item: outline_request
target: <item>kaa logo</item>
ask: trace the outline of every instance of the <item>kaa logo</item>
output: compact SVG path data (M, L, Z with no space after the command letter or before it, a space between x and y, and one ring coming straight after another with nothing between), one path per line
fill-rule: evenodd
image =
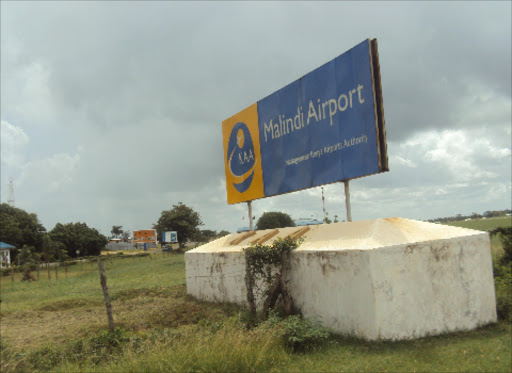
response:
M227 159L227 163L229 166L229 172L241 182L237 183L233 182L233 185L238 192L242 193L248 190L253 180L256 162L253 140L246 124L242 122L238 122L233 128L230 134L228 145Z

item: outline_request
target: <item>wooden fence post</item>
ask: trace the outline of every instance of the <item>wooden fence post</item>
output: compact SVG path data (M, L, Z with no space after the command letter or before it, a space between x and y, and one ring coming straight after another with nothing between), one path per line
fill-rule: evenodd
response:
M48 280L50 283L51 278L50 271L49 263L47 260L46 266L48 274Z
M40 262L37 262L37 279L39 282L40 272Z
M55 264L55 270L56 280L58 280L58 262L53 263Z
M104 267L102 262L99 258L98 260L98 264L100 275L100 280L104 296L107 314L109 326L110 331L114 331L114 324L111 304L108 291L107 280Z

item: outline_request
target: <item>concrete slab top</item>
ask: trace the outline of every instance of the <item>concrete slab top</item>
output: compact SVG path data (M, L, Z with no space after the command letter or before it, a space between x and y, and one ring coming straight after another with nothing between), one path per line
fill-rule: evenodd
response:
M423 242L427 241L449 239L457 237L471 236L486 233L481 231L401 218L383 218L372 220L315 225L304 227L292 227L231 234L201 246L188 252L194 253L229 252L239 252L257 242L264 244L270 244L277 238L284 238L291 235L297 235L302 236L304 240L297 250L301 251L358 250L370 250L390 246Z

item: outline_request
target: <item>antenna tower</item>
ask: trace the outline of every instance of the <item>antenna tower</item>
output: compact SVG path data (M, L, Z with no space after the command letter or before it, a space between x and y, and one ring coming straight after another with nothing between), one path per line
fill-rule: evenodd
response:
M15 206L14 193L14 179L11 177L9 180L8 199L8 204L13 207Z

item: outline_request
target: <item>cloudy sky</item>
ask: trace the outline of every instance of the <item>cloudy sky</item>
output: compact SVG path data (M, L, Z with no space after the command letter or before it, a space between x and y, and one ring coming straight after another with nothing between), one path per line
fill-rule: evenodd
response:
M181 201L200 213L207 229L234 231L247 224L247 205L227 205L221 130L222 121L330 60L368 38L378 38L390 172L354 180L350 183L353 220L360 220L394 216L423 219L511 208L511 2L324 2L59 2L29 2L1 1L1 202L7 202L9 179L13 177L15 206L36 214L49 231L56 223L83 222L109 236L113 224L128 230L148 228L159 219L160 213ZM257 219L265 211L285 211L295 218L323 218L320 186L312 189L254 201L252 210ZM335 183L324 187L326 208L330 216L345 219L343 183Z

